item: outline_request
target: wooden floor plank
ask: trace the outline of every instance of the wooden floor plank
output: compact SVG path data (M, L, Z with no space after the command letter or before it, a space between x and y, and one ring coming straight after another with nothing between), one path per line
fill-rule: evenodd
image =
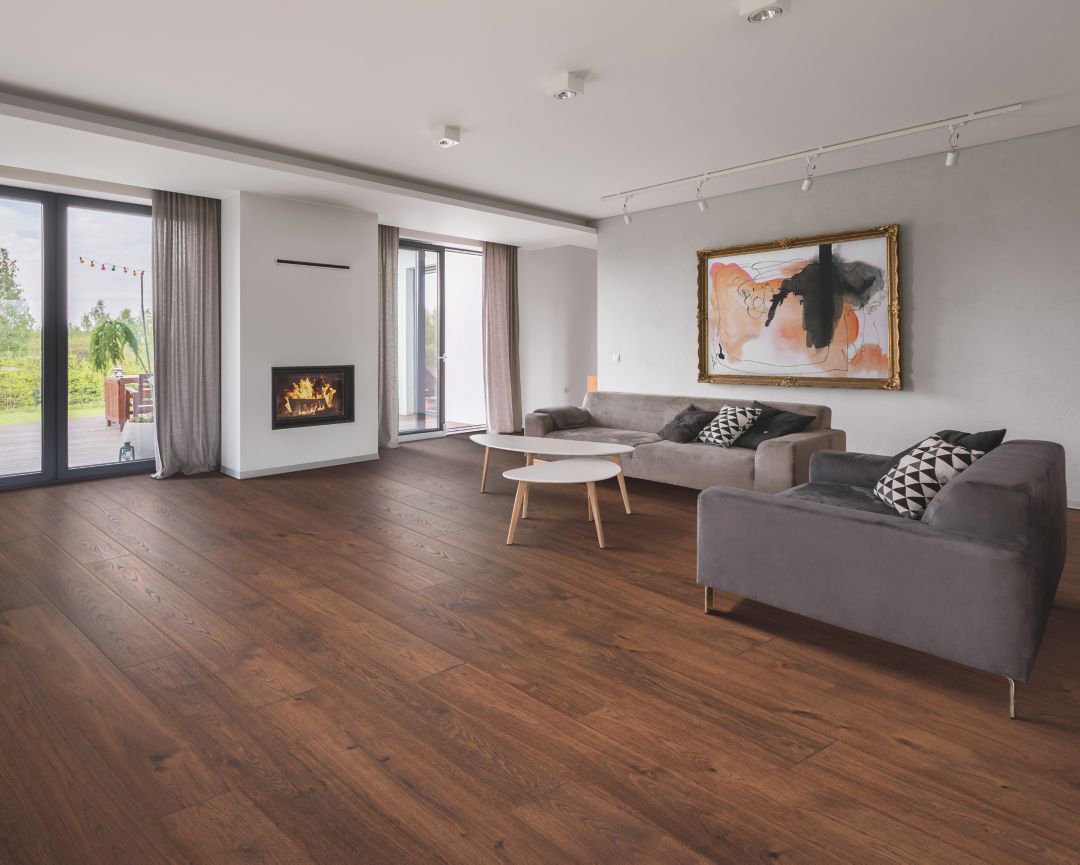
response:
M148 622L106 588L84 566L77 563L45 537L41 536L6 543L0 546L0 552L14 568L58 609L115 664L120 668L172 654L177 648Z
M615 484L599 490L609 548L598 549L578 489L550 489L535 496L515 546L504 544L514 487L500 473L521 463L518 454L494 454L488 494L477 491L482 450L463 437L407 443L376 461L244 481L211 474L157 481L136 476L0 494L0 861L24 863L203 862L539 863L676 862L925 865L1080 861L1080 513L1069 513L1070 552L1033 680L1018 688L1019 721L1007 719L1001 679L720 593L721 616L704 616L695 576L696 492L630 479L633 515L624 514Z
M217 614L205 608L140 559L133 557L123 557L92 565L97 575L122 598L164 632L174 644L180 647L207 669L225 681L253 705L261 705L308 690L312 685L299 672L247 638Z
M53 608L38 606L5 613L0 620L0 639L12 647L24 667L58 709L93 747L103 756L123 784L147 811L159 817L220 794L227 789L222 779L186 743L170 722L123 677L66 618Z
M212 799L166 817L162 821L168 835L195 862L207 865L245 865L255 861L263 865L315 865L314 860L309 857L240 791L230 791Z
M109 765L62 713L56 711L10 649L0 645L0 738L6 762L28 802L48 830L47 843L65 865L127 865L151 862L172 865L185 861L161 831L155 820L120 782ZM7 845L41 849L41 839L32 833L38 824L32 822L15 826L16 838L5 841Z
M397 826L316 762L306 765L290 748L291 743L256 710L244 703L225 685L205 676L198 664L179 654L128 669L125 674L163 711L169 713L208 758L227 777L234 788L242 790L283 831L319 862L373 861L398 862L440 862L437 854L416 842L407 827Z

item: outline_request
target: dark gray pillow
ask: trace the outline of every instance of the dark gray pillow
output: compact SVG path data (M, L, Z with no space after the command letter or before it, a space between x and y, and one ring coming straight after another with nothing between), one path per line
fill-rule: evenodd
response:
M981 451L985 454L997 447L1003 442L1006 434L1006 429L1002 429L971 433L953 430L942 430L935 434L943 439L946 443L960 445L968 449ZM922 445L922 440L896 454L883 473L882 477L897 466L902 458Z
M697 409L694 405L690 405L678 414L657 433L661 438L670 441L680 443L686 443L694 441L705 428L716 416L717 412Z
M756 401L752 404L762 412L753 425L734 442L733 446L751 449L755 449L763 442L786 435L802 431L816 419L814 415L803 415L778 409Z

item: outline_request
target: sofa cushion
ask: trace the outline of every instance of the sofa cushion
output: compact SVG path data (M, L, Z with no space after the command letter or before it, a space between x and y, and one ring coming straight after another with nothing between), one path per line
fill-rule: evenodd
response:
M734 441L744 432L749 429L762 413L761 409L750 407L724 406L719 411L717 415L701 432L698 437L700 441L723 448L730 448Z
M660 436L654 433L642 431L594 426L588 426L566 430L557 430L550 433L548 437L584 441L611 443L631 446L635 446L661 441Z
M752 426L737 438L732 446L755 449L763 442L786 435L804 431L816 418L812 415L804 415L786 411L755 401L754 407L760 409L762 413L755 421Z
M881 501L870 488L840 483L820 482L811 482L779 492L777 495L802 501L839 507L886 515L900 518L895 510Z
M914 450L905 456L878 481L874 491L877 496L903 516L919 519L930 503L950 480L973 464L984 452L949 443L936 435L925 440Z
M717 412L697 409L693 404L683 410L671 421L659 430L658 434L662 439L679 443L685 443L694 441L710 422L717 416Z
M574 406L558 406L552 407L535 409L533 412L550 416L556 429L575 429L587 426L590 421L589 415L584 409Z
M719 485L750 489L754 487L755 452L747 449L720 448L699 442L681 443L660 441L642 445L636 449L628 473L634 477L698 489Z

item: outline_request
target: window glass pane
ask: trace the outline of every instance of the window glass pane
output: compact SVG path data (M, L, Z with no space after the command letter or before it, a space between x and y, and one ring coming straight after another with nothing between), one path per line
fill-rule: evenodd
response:
M42 205L36 202L0 197L0 477L38 472L42 471L42 402L43 246Z
M128 459L152 459L154 455L155 425L154 420L151 255L151 217L145 214L116 212L73 206L67 209L67 383L68 467L76 467L114 463Z
M446 359L443 369L445 384L445 410L446 426L448 430L485 426L486 420L483 369L482 318L482 255L447 250L445 257L445 349Z

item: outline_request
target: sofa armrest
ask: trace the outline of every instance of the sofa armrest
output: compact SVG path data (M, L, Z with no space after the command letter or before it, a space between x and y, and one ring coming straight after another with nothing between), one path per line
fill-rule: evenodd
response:
M823 450L844 450L846 446L846 434L843 430L829 429L795 433L762 442L755 452L754 487L756 491L775 493L809 481L811 455Z
M813 483L835 483L872 489L891 464L894 457L881 455L839 451L819 451L811 456L809 480Z
M553 419L550 414L534 412L530 412L525 416L524 423L524 434L528 436L543 437L554 431L556 427Z
M713 487L703 492L698 499L698 583L845 628L1023 681L1030 675L1045 625L1047 602L1037 579L1030 574L1023 549L1014 544L991 543L940 530L919 521L724 487Z

